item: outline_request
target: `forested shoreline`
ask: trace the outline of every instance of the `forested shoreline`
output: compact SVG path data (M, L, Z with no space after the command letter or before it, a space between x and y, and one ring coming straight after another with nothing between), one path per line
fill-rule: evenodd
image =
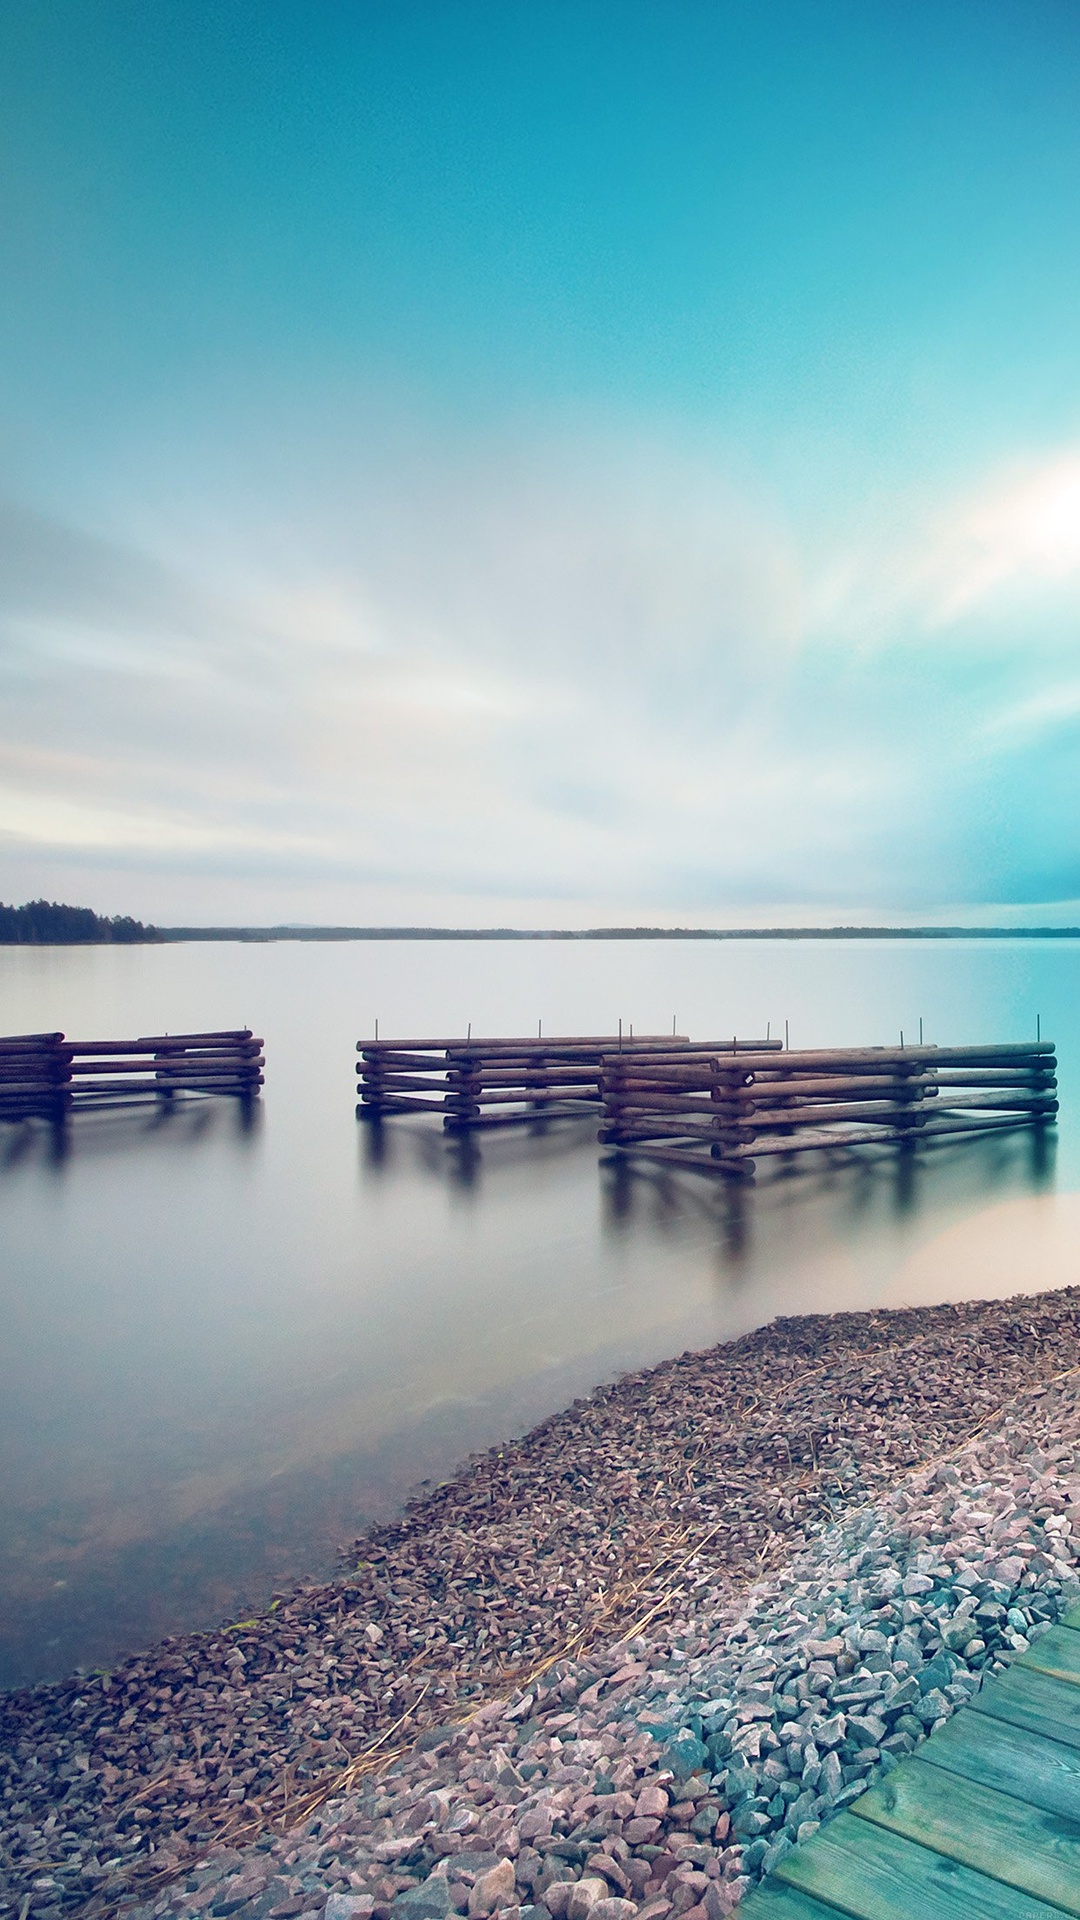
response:
M40 900L17 906L0 903L0 945L132 944L161 941L160 931L129 916L102 917L90 909Z

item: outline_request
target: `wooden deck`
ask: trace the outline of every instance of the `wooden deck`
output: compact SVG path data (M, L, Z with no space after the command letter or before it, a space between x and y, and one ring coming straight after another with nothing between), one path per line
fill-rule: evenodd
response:
M751 1920L831 1920L838 1914L869 1920L1050 1920L1063 1913L1080 1917L1080 1607L1075 1607L1004 1673L987 1681L969 1707L961 1709L884 1780L795 1849L737 1909Z

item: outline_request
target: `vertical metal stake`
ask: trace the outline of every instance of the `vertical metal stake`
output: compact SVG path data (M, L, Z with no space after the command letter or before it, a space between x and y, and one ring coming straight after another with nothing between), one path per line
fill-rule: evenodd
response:
M1036 1023L1037 1027L1037 1043L1041 1042L1041 1015L1037 1015L1037 1019Z
M920 1048L923 1044L923 1019L920 1015L919 1022L919 1042Z
M904 1046L904 1036L903 1029L899 1029L899 1041L900 1049L903 1050Z
M787 1019L785 1019L784 1028L785 1037L784 1044L785 1051L789 1050L789 1024Z
M374 1024L374 1035L376 1043L378 1042L379 1034L379 1022L376 1016Z

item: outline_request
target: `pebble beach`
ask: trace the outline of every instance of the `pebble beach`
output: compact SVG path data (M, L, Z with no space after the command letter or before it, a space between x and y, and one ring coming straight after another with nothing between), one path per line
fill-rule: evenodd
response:
M1080 1595L1080 1288L1038 1296L916 1310L791 1318L604 1386L525 1437L466 1462L456 1476L344 1550L338 1579L280 1594L258 1617L167 1641L103 1674L84 1674L0 1700L0 1913L55 1920L61 1915L239 1915L244 1920L442 1920L450 1914L518 1920L719 1920L774 1863L902 1758Z

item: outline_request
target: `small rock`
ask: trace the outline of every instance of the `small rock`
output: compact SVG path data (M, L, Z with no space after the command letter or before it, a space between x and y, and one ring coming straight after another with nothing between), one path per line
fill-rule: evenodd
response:
M566 1908L566 1920L587 1920L590 1913L600 1902L610 1902L609 1889L606 1881L598 1877L588 1876L573 1884ZM627 1903L615 1902L619 1906Z
M624 1837L631 1846L650 1842L660 1832L661 1824L660 1820L655 1818L632 1818L624 1828Z
M948 1716L952 1705L940 1689L933 1688L913 1706L912 1711L924 1727L930 1728L938 1719Z
M571 1894L578 1883L574 1881L556 1880L546 1886L543 1891L543 1903L553 1920L564 1920Z
M514 1901L516 1882L514 1866L510 1860L502 1859L497 1865L478 1877L469 1896L468 1911L471 1920L483 1920ZM448 1909L447 1905L434 1920L441 1920ZM429 1920L426 1914L417 1916L417 1920ZM395 1912L399 1905L395 1901Z
M670 1803L668 1793L661 1787L651 1784L644 1786L638 1796L634 1809L635 1815L639 1818L648 1818L661 1817L667 1812Z
M820 1749L828 1750L840 1746L844 1739L847 1722L843 1714L839 1713L832 1716L814 1731L814 1743Z

